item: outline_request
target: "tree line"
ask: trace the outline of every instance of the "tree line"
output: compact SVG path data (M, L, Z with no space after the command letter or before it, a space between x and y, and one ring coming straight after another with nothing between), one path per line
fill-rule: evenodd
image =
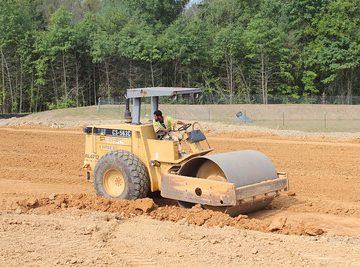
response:
M350 103L352 95L359 95L360 35L360 2L356 0L205 0L192 3L186 0L1 0L0 6L0 108L2 113L29 112L66 107L91 105L96 104L98 97L111 97L124 94L126 88L158 86L201 87L206 95L214 101L225 99L231 103L251 103L251 95L260 95L262 104L268 103L269 96L287 96L294 98L309 96L342 96Z

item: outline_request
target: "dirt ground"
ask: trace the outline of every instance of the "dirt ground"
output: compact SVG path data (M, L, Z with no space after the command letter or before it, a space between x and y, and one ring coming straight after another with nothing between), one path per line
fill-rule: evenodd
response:
M267 265L271 264L288 266L293 265L360 266L360 166L359 162L360 144L359 139L342 140L334 138L308 137L289 137L263 133L228 133L208 132L209 142L218 152L252 149L260 150L271 158L279 171L287 171L290 181L291 190L283 194L266 210L245 216L231 218L224 214L195 207L189 210L182 209L157 197L136 201L111 201L96 197L91 183L87 182L81 166L83 161L84 137L80 129L56 129L38 126L0 127L0 266L29 265L122 265L126 266L169 265Z

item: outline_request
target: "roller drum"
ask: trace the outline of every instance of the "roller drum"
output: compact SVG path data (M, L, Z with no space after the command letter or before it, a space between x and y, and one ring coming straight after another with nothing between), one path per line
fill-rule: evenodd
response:
M269 158L260 152L252 150L242 150L244 151L239 151L203 156L192 159L184 164L179 171L180 175L221 181L233 183L236 187L240 187L250 185L277 178L277 172L273 164ZM251 203L242 204L232 207L206 207L212 209L224 211L234 216L247 213L261 209L268 205L272 201L273 197L268 197L270 198L257 200ZM180 203L183 205L186 203Z
M180 175L203 178L208 178L197 176L199 170L204 163L209 165L208 161L213 162L222 172L227 181L234 184L238 187L254 184L267 180L276 179L277 177L277 172L273 164L269 158L260 152L252 150L245 150L241 151L231 152L198 157L186 162L179 171Z

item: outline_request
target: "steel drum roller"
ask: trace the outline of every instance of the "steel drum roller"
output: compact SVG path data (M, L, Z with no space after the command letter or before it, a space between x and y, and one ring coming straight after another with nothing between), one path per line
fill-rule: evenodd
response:
M238 187L255 184L263 181L272 180L277 178L277 172L271 160L263 154L257 151L251 150L244 150L242 151L231 152L198 157L197 157L186 162L179 171L180 175L206 179L222 181L226 181L234 184ZM205 206L208 208L224 211L234 216L241 213L248 213L263 208L269 204L274 197L270 197L266 199L262 199L245 204L232 207L213 207ZM181 202L182 206L189 206L190 203Z

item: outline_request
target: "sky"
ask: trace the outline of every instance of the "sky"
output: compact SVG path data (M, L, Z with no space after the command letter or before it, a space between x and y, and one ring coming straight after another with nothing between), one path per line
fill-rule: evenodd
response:
M203 0L190 0L190 3L189 1L188 6L190 6L197 3L201 2Z

